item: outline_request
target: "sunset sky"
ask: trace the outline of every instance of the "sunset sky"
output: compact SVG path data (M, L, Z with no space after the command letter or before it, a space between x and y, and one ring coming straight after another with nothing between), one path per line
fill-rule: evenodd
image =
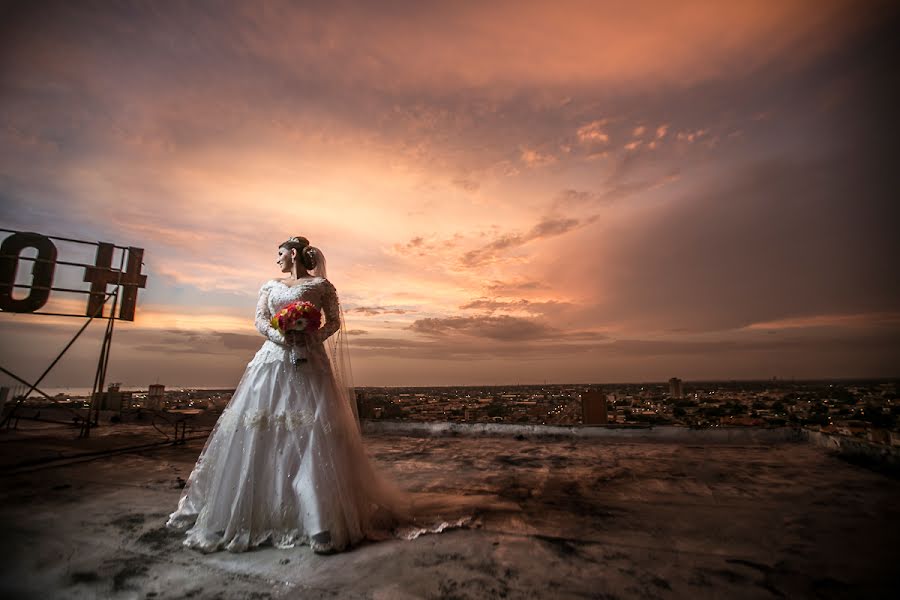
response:
M356 385L425 385L640 381L900 375L900 302L897 158L897 3L815 0L539 2L417 2L176 2L11 2L0 14L0 227L143 248L147 288L139 292L136 321L117 323L108 379L136 388L158 381L169 386L234 386L263 339L252 326L257 293L264 281L281 275L275 264L279 242L303 234L324 252L346 315ZM0 365L30 380L37 377L82 324L80 319L0 314ZM45 385L91 387L103 324L95 322L45 380ZM79 268L58 266L56 285L86 288ZM92 261L94 250L59 242L60 259ZM52 305L83 311L85 297L54 294ZM30 263L21 263L19 280L30 282Z

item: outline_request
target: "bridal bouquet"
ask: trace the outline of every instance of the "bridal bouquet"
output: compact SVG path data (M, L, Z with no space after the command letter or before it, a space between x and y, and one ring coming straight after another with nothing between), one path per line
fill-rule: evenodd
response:
M321 325L321 313L317 307L308 301L294 301L283 308L271 318L271 325L283 334L289 331L296 331L304 333L315 333ZM300 362L306 362L306 358L299 358L296 353L296 348L291 346L291 361L294 365Z

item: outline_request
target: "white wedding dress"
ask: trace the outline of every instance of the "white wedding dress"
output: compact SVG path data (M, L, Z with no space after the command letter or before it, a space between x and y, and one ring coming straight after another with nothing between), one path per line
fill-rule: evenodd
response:
M279 280L270 280L260 289L255 326L267 339L250 362L201 453L167 526L187 530L184 545L208 552L225 549L236 553L265 543L284 548L321 539L312 537L327 532L334 550L344 550L365 538L383 539L386 533L409 539L427 531L439 531L449 526L465 525L471 517L450 516L453 510L417 516L411 498L377 473L366 456L348 391L339 387L323 341L340 329L340 309L334 286L324 277L312 277L290 287ZM307 300L321 309L326 323L316 334L310 334L304 352L308 361L294 365L282 334L270 325L271 316L292 301Z

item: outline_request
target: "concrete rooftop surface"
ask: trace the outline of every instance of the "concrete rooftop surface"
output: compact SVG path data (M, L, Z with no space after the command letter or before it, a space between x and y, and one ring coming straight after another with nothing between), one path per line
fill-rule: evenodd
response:
M199 453L204 440L77 460L40 461L160 439L134 429L100 430L89 440L76 440L73 429L30 426L0 432L4 476L2 489L3 555L0 594L3 598L225 599L308 598L370 599L461 598L889 598L900 590L896 568L900 561L900 480L846 462L820 447L767 432L723 436L720 431L661 436L639 430L599 436L542 435L539 427L517 435L435 433L420 429L369 428L365 436L368 452L379 467L409 491L499 496L510 508L481 514L467 527L412 539L367 542L345 553L319 557L306 546L284 549L265 547L241 554L202 554L181 546L182 535L163 526Z

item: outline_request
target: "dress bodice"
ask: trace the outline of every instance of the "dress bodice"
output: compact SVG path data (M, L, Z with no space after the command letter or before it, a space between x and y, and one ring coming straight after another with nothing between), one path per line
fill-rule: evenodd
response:
M312 361L325 369L328 362L321 343L340 329L341 321L339 304L335 288L326 278L314 277L289 286L278 279L269 280L261 287L257 304L255 324L258 331L267 338L255 359L266 362L270 360L282 360L285 351L289 349L281 332L271 324L272 316L289 304L295 301L308 301L318 308L322 313L324 324L317 332L305 334L304 339L311 358L319 358Z
M328 282L324 278L316 277L292 285L288 285L277 279L269 281L269 297L268 301L270 314L275 314L290 303L296 301L308 301L322 309L323 305L323 282Z

